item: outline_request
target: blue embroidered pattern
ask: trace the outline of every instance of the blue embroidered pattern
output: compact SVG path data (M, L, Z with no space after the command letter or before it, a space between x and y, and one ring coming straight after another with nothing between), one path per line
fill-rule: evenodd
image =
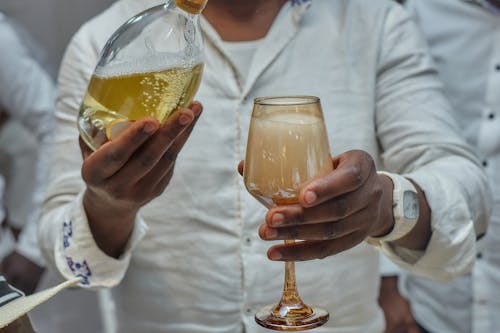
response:
M68 222L64 222L63 225L62 229L63 237L63 245L64 249L68 248L70 245L70 240L72 237L73 235L72 222L71 220Z
M81 263L73 261L73 259L69 257L66 257L66 259L68 266L74 274L76 277L80 277L83 279L82 284L84 285L88 285L90 284L89 277L93 275L86 260L84 260Z

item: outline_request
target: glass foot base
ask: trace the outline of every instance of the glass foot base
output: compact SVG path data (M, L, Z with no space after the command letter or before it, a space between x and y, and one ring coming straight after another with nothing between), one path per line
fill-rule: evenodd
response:
M314 311L310 315L303 317L290 316L286 317L276 316L273 312L277 305L269 305L258 311L255 316L255 321L260 325L271 330L284 331L299 331L312 329L320 326L326 323L329 318L329 314L326 310L313 306L309 307Z

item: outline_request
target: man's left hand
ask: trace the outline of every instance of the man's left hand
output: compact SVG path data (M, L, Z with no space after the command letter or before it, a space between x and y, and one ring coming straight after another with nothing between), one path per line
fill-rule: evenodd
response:
M260 237L265 240L303 240L292 244L282 244L271 247L268 252L268 256L271 260L292 261L301 261L324 258L352 248L363 241L369 236L380 236L388 233L393 228L392 201L392 194L393 186L392 182L388 177L377 174L373 159L368 153L358 150L346 152L332 159L334 170L325 176L312 181L300 189L298 199L300 204L274 207L267 213L264 224L260 227L259 232Z

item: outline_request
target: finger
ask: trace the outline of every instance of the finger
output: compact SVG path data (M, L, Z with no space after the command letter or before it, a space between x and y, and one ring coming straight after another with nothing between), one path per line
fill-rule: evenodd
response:
M194 109L191 109L194 114L194 118L190 124L179 136L175 141L170 149L170 152L171 156L175 156L176 157L177 155L182 149L191 134L203 111L202 105L198 103Z
M412 325L408 327L407 328L406 332L409 333L422 333L422 330L417 326L419 325L416 324Z
M243 160L239 162L238 167L238 171L241 176L243 176L244 168L244 162Z
M85 159L93 152L91 148L85 143L81 136L79 138L79 144L83 160L84 159Z
M196 110L184 109L176 113L139 149L135 153L130 159L126 166L118 173L113 177L112 181L118 183L126 182L135 184L142 180L147 174L157 171L156 165L162 160L167 163L174 163L179 152L186 141L201 111L197 104L195 104Z
M174 169L174 165L172 165L158 181L153 187L152 197L157 197L161 195L170 182L171 179L173 175Z
M287 240L291 239L300 240L324 240L340 238L354 232L368 229L371 222L374 218L369 210L363 209L350 216L347 218L336 221L325 222L321 223L283 226L276 228L264 223L259 229L259 234L262 239L267 240Z
M322 259L335 254L342 252L351 248L362 242L366 235L362 232L354 232L343 237L336 239L324 241L303 241L292 244L281 244L271 247L268 251L268 255L269 259L277 261L304 261L316 259Z
M175 165L175 161L172 161L168 155L164 155L152 171L144 176L136 185L137 191L142 191L142 196L150 198L151 197L156 197L162 194L164 190L170 181L171 177L172 177Z
M308 224L312 224L336 221L347 218L358 213L368 207L371 202L370 198L362 191L355 191L335 198L311 208L305 208L299 205L291 205L275 207L268 211L265 219L267 224L271 227L284 227ZM372 192L373 198L380 193Z
M82 176L87 183L98 183L112 176L120 170L129 160L132 155L158 130L159 126L158 122L153 117L147 117L138 120L134 123L116 139L103 145L96 151L87 157L82 168Z
M325 176L313 180L301 189L299 195L299 203L305 207L310 207L353 191L362 186L375 169L375 165L370 155L362 151L348 151L332 161L336 167L334 170Z

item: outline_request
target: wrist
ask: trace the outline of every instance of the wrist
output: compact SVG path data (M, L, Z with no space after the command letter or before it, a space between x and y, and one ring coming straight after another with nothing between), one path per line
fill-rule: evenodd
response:
M101 250L111 257L118 258L123 252L133 231L136 215L138 210L133 207L120 207L109 202L98 198L91 191L86 190L83 197L83 205L90 229L96 243Z
M385 276L381 278L381 282L380 287L381 292L391 292L398 291L398 276L396 275L393 275L389 276Z
M380 237L390 233L394 227L393 204L393 190L394 186L391 180L388 176L381 174L377 174L379 181L382 186L382 190L381 205L377 228L374 228L373 232L370 233L369 237Z

